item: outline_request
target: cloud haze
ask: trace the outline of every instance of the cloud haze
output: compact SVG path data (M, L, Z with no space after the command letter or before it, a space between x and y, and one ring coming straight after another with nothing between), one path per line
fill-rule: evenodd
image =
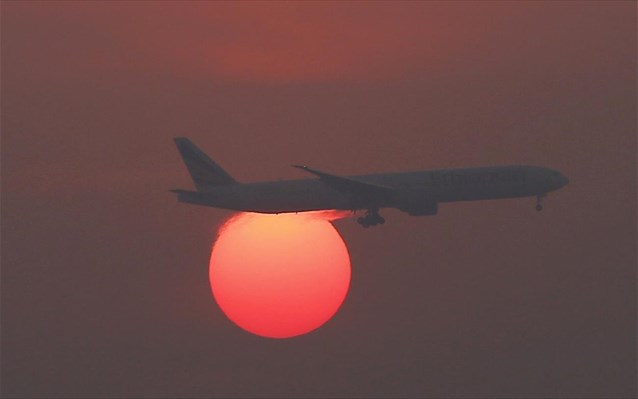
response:
M2 392L6 397L96 396L125 397L331 396L402 397L482 396L623 397L636 395L636 19L634 2L459 2L342 3L4 2L2 9ZM208 285L208 256L217 229L230 212L175 203L171 188L191 188L191 182L171 139L187 135L241 182L308 177L287 165L301 163L341 175L483 165L528 164L557 168L570 178L570 185L547 198L544 212L536 213L532 199L442 205L436 217L413 218L395 211L383 211L385 226L364 230L351 219L334 221L350 250L353 270L350 293L336 317L310 335L275 343L245 334L228 321L214 303Z

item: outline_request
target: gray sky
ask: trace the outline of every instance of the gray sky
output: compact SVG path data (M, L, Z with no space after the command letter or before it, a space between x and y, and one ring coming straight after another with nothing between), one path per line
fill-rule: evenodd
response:
M2 6L2 392L5 397L61 396L192 397L264 396L499 397L635 397L636 391L636 2L272 3L66 3L4 2ZM192 185L171 138L187 135L241 182L306 177L287 165L301 163L338 174L349 174L521 163L557 168L569 177L571 184L546 198L544 212L534 212L535 199L441 205L436 217L411 217L394 210L385 210L386 225L365 231L350 218L336 223L350 250L353 271L351 289L340 311L323 328L291 340L267 340L244 332L228 321L214 303L208 284L208 259L217 228L231 212L179 204L167 189Z

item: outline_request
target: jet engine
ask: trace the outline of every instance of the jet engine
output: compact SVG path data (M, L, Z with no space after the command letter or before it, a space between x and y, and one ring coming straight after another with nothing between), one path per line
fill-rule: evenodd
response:
M433 201L429 202L425 202L420 204L411 204L407 206L403 205L398 207L401 211L408 213L411 216L419 216L436 215L438 211L438 203Z
M423 193L403 193L396 198L395 199L395 206L400 210L407 213L412 216L417 216L436 215L438 211L438 203L428 195Z

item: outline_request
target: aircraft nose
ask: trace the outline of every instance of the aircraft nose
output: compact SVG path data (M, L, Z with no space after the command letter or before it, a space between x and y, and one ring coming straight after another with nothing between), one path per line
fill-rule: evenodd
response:
M569 179L563 174L560 172L556 170L551 170L551 176L549 179L548 184L550 184L553 188L555 190L563 187L569 183Z

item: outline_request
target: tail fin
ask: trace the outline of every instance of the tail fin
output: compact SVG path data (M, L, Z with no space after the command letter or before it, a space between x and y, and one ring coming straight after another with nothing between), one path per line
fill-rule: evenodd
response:
M236 184L237 182L217 164L188 139L184 137L174 138L174 140L198 191L206 191L206 189L217 186Z

